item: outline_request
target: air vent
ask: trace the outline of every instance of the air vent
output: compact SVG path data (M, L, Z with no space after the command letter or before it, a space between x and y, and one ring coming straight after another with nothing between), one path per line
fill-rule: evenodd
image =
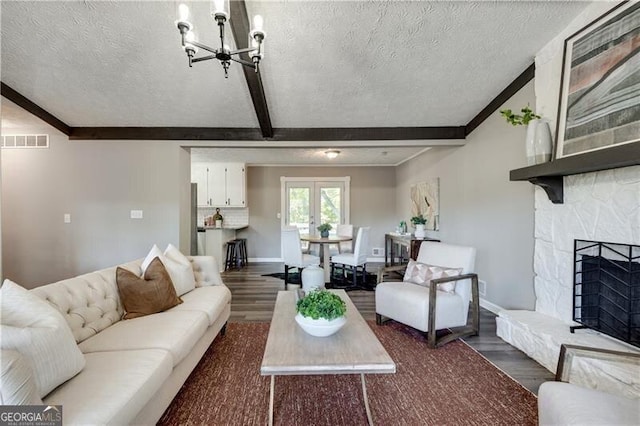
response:
M49 134L37 134L35 135L4 135L1 140L2 144L1 147L4 148L17 149L44 148L49 148Z

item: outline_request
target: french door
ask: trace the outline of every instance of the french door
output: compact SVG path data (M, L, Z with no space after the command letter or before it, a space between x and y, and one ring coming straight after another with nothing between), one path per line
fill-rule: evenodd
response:
M337 225L343 223L349 223L348 201L349 191L349 178L304 178L283 178L284 212L282 220L284 226L295 226L299 228L301 234L308 234L315 235L320 233L316 229L320 224L327 223L332 225L331 234L335 234Z

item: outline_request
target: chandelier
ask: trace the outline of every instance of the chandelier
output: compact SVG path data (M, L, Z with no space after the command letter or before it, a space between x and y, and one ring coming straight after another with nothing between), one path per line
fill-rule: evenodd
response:
M263 43L265 36L263 29L263 17L255 14L253 21L253 28L249 33L249 41L248 48L231 51L229 47L225 42L225 24L229 19L229 0L215 0L211 2L211 15L217 24L219 29L220 47L216 49L208 46L197 41L193 26L190 20L190 12L188 6L181 3L178 8L179 19L175 22L181 34L183 48L188 57L189 68L194 63L215 59L219 60L225 72L225 78L228 78L228 70L232 60L258 72L260 60L264 57L264 50ZM249 62L234 56L246 52L253 61ZM204 56L195 57L199 48L212 54Z

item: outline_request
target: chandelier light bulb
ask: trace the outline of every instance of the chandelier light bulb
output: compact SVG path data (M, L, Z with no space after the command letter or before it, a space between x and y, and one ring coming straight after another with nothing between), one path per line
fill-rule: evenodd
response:
M255 31L263 31L264 21L263 17L260 15L255 15L253 19L254 28L252 29Z
M340 153L340 151L336 150L329 150L324 152L328 159L335 159Z
M211 4L211 13L214 18L219 17L224 17L227 21L229 17L229 0L213 0Z
M185 4L180 4L178 9L179 13L179 21L182 22L188 22L189 18L189 9L187 5Z

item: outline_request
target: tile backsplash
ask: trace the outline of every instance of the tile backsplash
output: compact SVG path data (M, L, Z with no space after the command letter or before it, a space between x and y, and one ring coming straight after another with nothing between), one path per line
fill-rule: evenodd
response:
M223 217L225 227L226 226L231 226L248 225L249 221L249 215L248 208L220 208L220 213ZM215 213L215 208L204 207L206 208L198 208L198 213L197 226L204 226L204 217L216 214Z

